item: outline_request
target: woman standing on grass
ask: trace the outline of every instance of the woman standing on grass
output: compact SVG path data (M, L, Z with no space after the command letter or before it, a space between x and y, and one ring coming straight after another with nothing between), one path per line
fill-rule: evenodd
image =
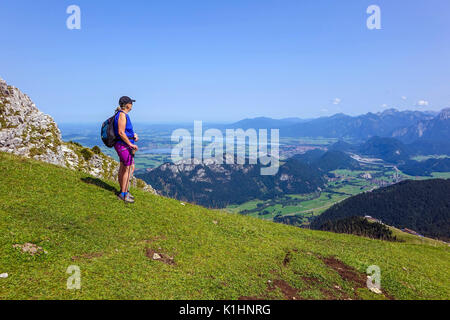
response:
M138 136L134 131L130 118L128 114L132 109L135 101L125 95L119 99L119 106L116 111L117 111L114 120L114 128L116 136L118 139L114 147L120 159L120 165L118 177L120 188L120 194L118 195L119 199L124 201L127 203L134 203L134 197L129 192L129 185L130 179L134 172L135 167L134 162L134 155L138 148L135 144L138 140Z

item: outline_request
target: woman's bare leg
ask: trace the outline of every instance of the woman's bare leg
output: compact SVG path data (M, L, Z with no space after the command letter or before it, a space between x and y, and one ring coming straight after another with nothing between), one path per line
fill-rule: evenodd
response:
M121 182L121 192L123 193L128 192L128 182L131 172L131 166L126 167L124 166Z
M118 175L118 180L120 187L120 191L123 192L123 181L124 171L125 167L121 161L120 163Z

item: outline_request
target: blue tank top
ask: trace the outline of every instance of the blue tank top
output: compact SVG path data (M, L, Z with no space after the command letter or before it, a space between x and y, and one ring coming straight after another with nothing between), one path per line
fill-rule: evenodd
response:
M135 142L134 137L134 133L135 135L133 128L130 118L128 114L124 113L126 117L126 124L125 133L128 138L133 145ZM120 113L124 111L119 111L115 116L114 123L114 127L115 133L118 138L118 142L126 145L126 144L121 138L118 133L118 121Z

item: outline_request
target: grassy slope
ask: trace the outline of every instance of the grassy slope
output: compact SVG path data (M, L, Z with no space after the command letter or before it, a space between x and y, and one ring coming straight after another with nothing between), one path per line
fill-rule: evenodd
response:
M117 200L111 189L116 187L113 183L97 181L99 185L85 183L87 175L46 164L0 153L0 273L9 272L9 278L0 280L0 299L90 299L94 298L147 299L236 299L242 296L284 298L281 289L267 290L268 280L283 279L298 290L301 298L356 298L352 285L316 256L334 256L363 273L370 264L381 266L383 291L397 299L450 299L449 250L447 246L404 243L391 243L351 236L299 229L256 219L203 208L134 190L138 203L128 206ZM67 267L74 264L81 267L82 290L66 290ZM48 253L33 257L14 249L13 244L34 243L44 248ZM175 257L175 266L146 258L146 247ZM360 298L380 298L366 289L356 291ZM291 258L288 264L282 264L289 250ZM343 291L333 290L337 284Z

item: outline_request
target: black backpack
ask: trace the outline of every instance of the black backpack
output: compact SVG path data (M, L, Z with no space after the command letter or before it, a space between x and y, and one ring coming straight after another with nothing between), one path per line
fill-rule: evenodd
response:
M102 140L104 143L108 148L112 148L114 146L118 139L116 136L114 128L115 117L117 113L117 111L112 117L106 120L103 124L101 128L101 136Z

